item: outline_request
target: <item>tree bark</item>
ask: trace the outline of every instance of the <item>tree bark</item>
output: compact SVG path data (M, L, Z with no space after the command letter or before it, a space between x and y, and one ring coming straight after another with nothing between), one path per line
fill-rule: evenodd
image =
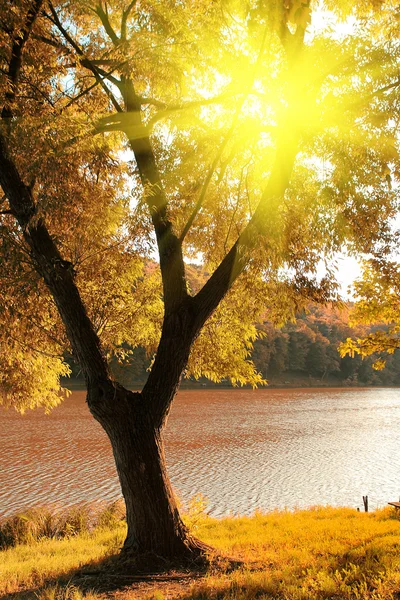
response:
M127 535L122 552L150 569L158 559L167 560L192 561L204 556L208 547L191 535L181 519L176 500L167 472L162 433L162 429L154 425L154 419L148 411L141 393L135 393L110 382L100 388L96 386L88 389L88 404L93 415L100 423L110 439L126 507Z

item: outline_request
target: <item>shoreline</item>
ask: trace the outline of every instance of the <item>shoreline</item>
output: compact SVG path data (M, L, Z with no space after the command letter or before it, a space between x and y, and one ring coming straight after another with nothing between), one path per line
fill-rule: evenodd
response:
M257 390L280 389L340 389L400 389L400 385L368 385L361 383L348 383L337 381L325 381L315 380L303 383L300 381L296 380L292 382L272 382L265 386L260 386ZM207 390L252 390L253 388L247 385L243 386L233 386L227 383L213 384L215 383L197 383L192 382L180 384L178 391L194 390L198 391ZM85 391L86 387L84 381L72 380L62 380L61 387L69 389L71 391ZM140 391L146 383L144 382L135 382L131 385L126 385L127 388L133 391Z

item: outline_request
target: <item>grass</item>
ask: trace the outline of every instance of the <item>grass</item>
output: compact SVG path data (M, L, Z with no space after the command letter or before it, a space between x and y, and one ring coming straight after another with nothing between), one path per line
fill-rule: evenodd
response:
M117 501L107 505L101 503L90 505L83 505L62 511L53 509L49 507L35 508L19 513L0 522L0 550L22 544L27 544L45 539L53 539L70 538L75 535L90 532L96 529L109 528L122 523L124 519L124 506L122 501Z
M16 528L18 534L0 553L0 598L47 600L99 600L105 598L116 600L165 600L175 598L190 600L311 600L389 600L400 599L400 520L393 510L388 508L367 514L344 508L319 507L293 512L282 511L245 517L235 517L218 520L210 518L199 510L200 503L195 503L187 517L197 536L223 553L241 559L245 565L229 573L221 561L200 575L191 573L174 573L140 582L131 580L111 581L109 586L100 590L101 573L105 570L104 561L116 554L124 539L125 525L116 507L95 514L86 508L81 519L67 517L37 518L40 511L25 515L25 532L20 538L20 529ZM72 521L76 524L72 529L64 525ZM53 526L42 525L50 520ZM4 528L4 522L0 527L0 535ZM58 518L60 527L54 526ZM41 526L31 524L36 520Z

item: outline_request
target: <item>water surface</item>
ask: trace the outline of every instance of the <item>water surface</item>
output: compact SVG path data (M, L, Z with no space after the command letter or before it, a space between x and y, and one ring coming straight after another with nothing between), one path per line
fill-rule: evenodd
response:
M255 509L293 508L321 504L362 506L362 496L368 494L371 509L400 498L400 389L346 389L222 390L206 389L180 392L173 406L166 431L166 451L172 482L184 501L200 492L208 497L211 514L219 516L231 513L251 514ZM121 496L108 438L86 408L84 392L76 392L48 416L37 410L21 416L10 410L0 412L0 516L10 514L24 507L54 503L64 506L84 501L112 500Z

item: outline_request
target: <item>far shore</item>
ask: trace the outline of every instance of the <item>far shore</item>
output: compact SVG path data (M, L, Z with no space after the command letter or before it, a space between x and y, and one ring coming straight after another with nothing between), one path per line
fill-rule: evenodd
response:
M319 379L310 377L292 377L287 379L273 380L269 381L267 385L257 389L320 389L326 388L353 389L351 388L369 389L396 388L400 386L379 384L375 385L369 385L364 382L348 381L343 381L336 378ZM236 387L231 385L228 381L219 383L215 383L210 381L205 381L183 380L180 386L180 390L196 390L219 389L230 389L234 390L241 389L252 389L251 386ZM63 378L60 385L72 391L81 391L86 390L85 382L81 379L69 378ZM134 390L140 390L144 385L146 381L135 381L122 384L129 389Z

